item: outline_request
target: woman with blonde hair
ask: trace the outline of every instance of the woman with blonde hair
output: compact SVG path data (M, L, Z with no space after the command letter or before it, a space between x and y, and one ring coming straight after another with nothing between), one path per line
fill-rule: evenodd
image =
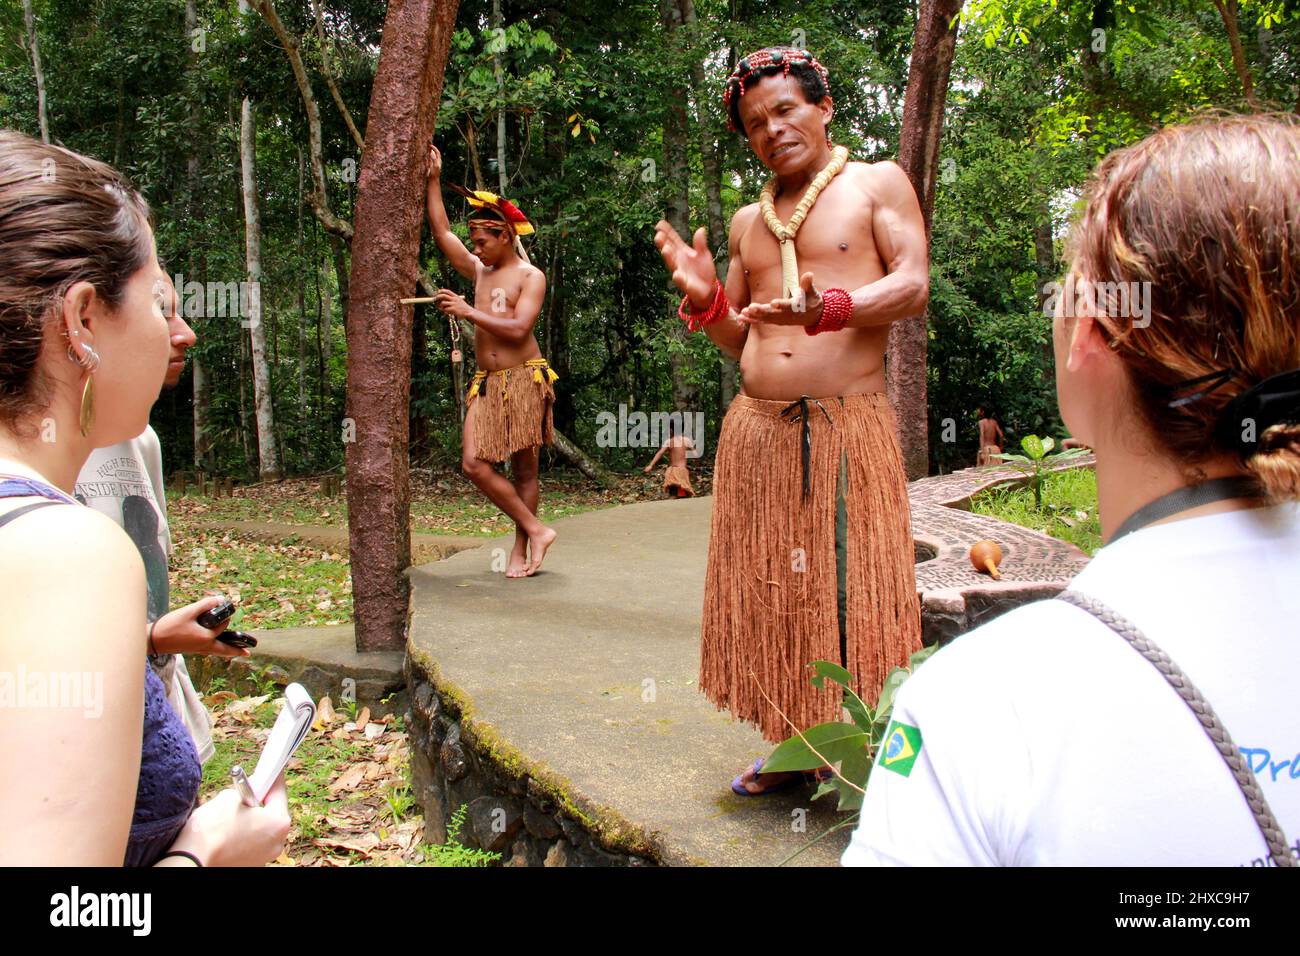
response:
M194 810L200 779L195 746L146 661L146 583L140 554L122 528L72 498L75 479L91 451L141 434L162 385L171 345L155 288L162 280L146 203L121 175L105 164L10 131L0 131L0 608L0 775L0 865L257 865L277 857L290 824L282 779L261 807L245 807L230 789Z
M860 824L844 857L845 864L1012 865L1294 865L1300 846L1300 715L1294 687L1300 668L1300 146L1300 126L1287 117L1243 116L1173 126L1104 158L1091 179L1086 208L1071 238L1072 268L1053 325L1060 412L1071 433L1094 449L1104 545L1061 597L1022 607L960 638L923 665L901 690L867 789Z

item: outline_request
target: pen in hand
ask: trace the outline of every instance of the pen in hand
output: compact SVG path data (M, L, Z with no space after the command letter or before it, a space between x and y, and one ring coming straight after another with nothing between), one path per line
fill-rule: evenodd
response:
M235 787L239 794L244 805L250 807L255 807L259 805L248 778L241 765L234 765L230 772Z

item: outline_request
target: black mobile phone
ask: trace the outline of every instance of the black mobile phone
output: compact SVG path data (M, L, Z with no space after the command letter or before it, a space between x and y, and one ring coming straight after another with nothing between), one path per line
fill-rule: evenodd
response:
M251 635L240 631L232 631L228 630L217 636L216 639L231 646L239 648L251 648L257 646L257 639Z
M234 614L236 609L235 605L227 596L221 604L199 615L196 620L199 625L207 629L214 629Z

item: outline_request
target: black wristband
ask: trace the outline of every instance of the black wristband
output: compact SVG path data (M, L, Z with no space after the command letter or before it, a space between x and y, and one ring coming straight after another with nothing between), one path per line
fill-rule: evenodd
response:
M172 850L163 854L159 859L161 860L173 857L180 857L188 859L193 862L196 867L202 868L203 864L196 855L187 851L179 850Z
M158 656L153 639L153 633L158 619L156 619L150 623L148 634L148 643L150 656Z

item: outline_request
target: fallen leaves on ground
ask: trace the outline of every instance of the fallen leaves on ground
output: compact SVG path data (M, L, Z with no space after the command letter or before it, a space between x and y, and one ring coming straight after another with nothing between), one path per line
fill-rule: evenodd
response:
M336 709L328 696L318 702L316 723L286 769L293 823L285 851L275 863L284 866L340 866L361 863L377 865L407 865L425 862L422 848L423 818L415 811L408 784L409 750L407 736L398 717L371 718L366 707L354 719ZM218 752L205 767L204 798L229 784L229 767L239 762L250 775L283 699L271 700L269 695L241 698L222 690L204 699L214 716L213 738Z

